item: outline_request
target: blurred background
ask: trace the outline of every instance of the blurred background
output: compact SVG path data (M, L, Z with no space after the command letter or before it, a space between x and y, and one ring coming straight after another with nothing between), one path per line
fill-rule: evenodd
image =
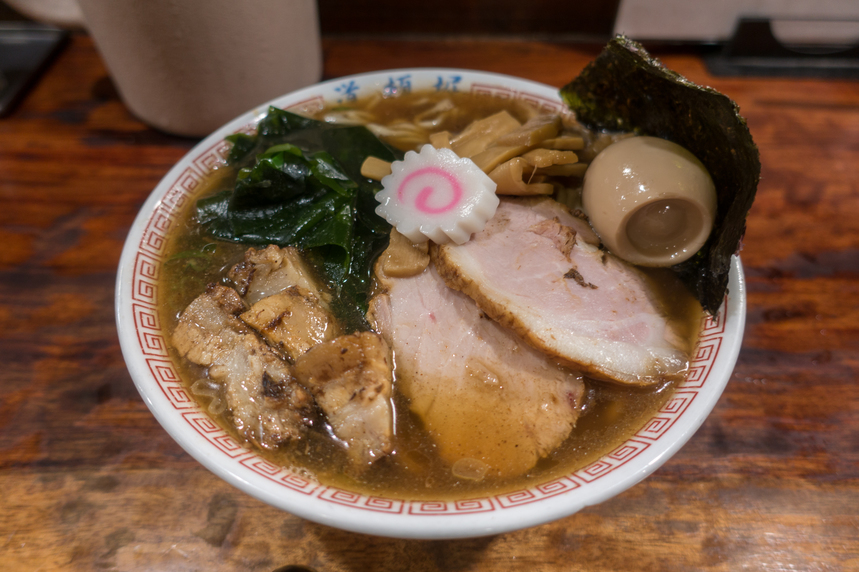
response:
M859 39L859 3L854 0L722 0L715 2L704 0L594 0L587 2L564 0L440 0L431 3L421 2L403 3L399 0L317 0L322 35L335 36L387 36L392 37L454 35L522 36L543 37L560 40L602 43L614 33L624 33L642 41L673 43L716 44L729 41L741 17L752 17L779 20L777 34L789 42L852 43ZM75 0L0 0L0 20L42 19L49 14L62 14L58 26L74 25Z

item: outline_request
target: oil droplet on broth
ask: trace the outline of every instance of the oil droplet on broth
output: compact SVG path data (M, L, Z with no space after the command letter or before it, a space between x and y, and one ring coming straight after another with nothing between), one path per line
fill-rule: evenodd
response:
M479 481L484 478L490 467L485 463L479 460L471 458L464 458L455 462L451 469L453 475L459 478L470 480Z

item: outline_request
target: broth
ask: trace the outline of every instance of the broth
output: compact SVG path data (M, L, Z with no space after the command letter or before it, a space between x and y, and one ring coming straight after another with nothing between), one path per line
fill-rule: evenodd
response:
M569 437L555 450L524 475L513 478L473 481L455 478L448 466L433 453L435 447L401 396L394 391L395 424L394 453L357 476L348 470L349 462L343 450L331 436L324 422L317 420L305 439L285 445L275 451L257 450L264 457L297 473L327 484L362 493L404 499L451 499L520 489L573 472L604 455L635 433L673 394L675 383L666 383L650 387L632 387L587 379L584 409ZM185 307L204 290L207 282L224 281L227 270L242 259L244 251L252 245L218 241L206 236L194 217L193 200L168 239L167 254L159 288L161 319L171 332ZM398 121L418 113L426 113L429 121L433 121L431 110L442 100L430 94L417 93L391 98L372 98L358 103L348 110L338 108L322 110L316 118L337 116L338 120L372 119L374 124L396 126ZM691 348L695 345L702 314L701 307L669 271L648 270L647 274L668 316L680 325ZM460 130L472 120L505 109L522 121L535 112L521 102L464 94L444 93L454 103L456 111L432 125L432 130ZM217 393L206 382L206 369L173 355L188 390L220 425L242 441L223 412ZM216 170L202 186L196 199L231 187L236 169L223 167ZM384 139L404 150L416 146L407 134ZM598 140L598 135L584 133L590 141Z

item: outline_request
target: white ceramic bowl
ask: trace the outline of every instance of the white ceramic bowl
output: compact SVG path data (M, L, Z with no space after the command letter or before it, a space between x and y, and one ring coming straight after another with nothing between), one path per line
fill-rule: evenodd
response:
M570 474L519 491L454 501L436 500L405 501L364 495L312 482L268 461L242 445L215 424L187 392L167 351L168 336L156 310L158 282L164 260L165 238L207 172L223 162L228 148L223 137L238 131L250 131L267 110L266 104L232 121L202 141L169 172L151 194L131 228L119 265L116 289L116 316L122 351L137 389L158 421L185 450L219 477L258 499L306 519L347 530L390 537L432 539L476 537L520 529L562 518L616 495L640 481L669 459L697 430L717 402L733 370L741 344L745 318L745 288L741 262L735 258L731 269L729 295L719 314L702 323L701 340L688 377L662 409L625 442L599 460ZM375 91L387 89L453 89L527 100L548 111L564 110L556 88L507 76L452 69L403 69L346 77L322 83L273 100L270 105L296 109L318 108L324 102L343 102Z

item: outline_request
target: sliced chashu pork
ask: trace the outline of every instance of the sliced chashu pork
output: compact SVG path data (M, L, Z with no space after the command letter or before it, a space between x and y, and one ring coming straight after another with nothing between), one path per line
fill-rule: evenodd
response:
M582 378L521 341L514 333L487 319L470 298L446 286L431 264L426 270L409 278L389 278L376 274L386 291L371 300L369 317L377 330L388 340L394 351L396 384L436 444L440 456L451 464L453 472L459 476L478 479L485 475L508 476L524 474L568 436L580 413L584 388Z
M600 249L589 225L566 207L549 198L533 199L502 199L496 213L483 230L463 245L442 245L432 250L433 259L447 284L471 297L488 316L516 332L533 346L594 376L630 384L646 384L683 377L688 366L688 348L658 308L641 273L633 267Z
M298 380L312 392L337 437L347 444L350 459L357 467L366 466L391 453L393 446L392 372L393 364L390 348L378 334L370 331L341 336L331 341L318 344L297 359L295 366L295 374Z
M209 375L214 381L223 384L225 400L236 428L240 434L264 448L271 449L300 436L312 411L312 399L308 391L296 382L292 375L290 365L271 349L236 316L245 308L236 291L222 285L212 284L183 311L172 337L174 346L180 354L195 363L208 368Z

